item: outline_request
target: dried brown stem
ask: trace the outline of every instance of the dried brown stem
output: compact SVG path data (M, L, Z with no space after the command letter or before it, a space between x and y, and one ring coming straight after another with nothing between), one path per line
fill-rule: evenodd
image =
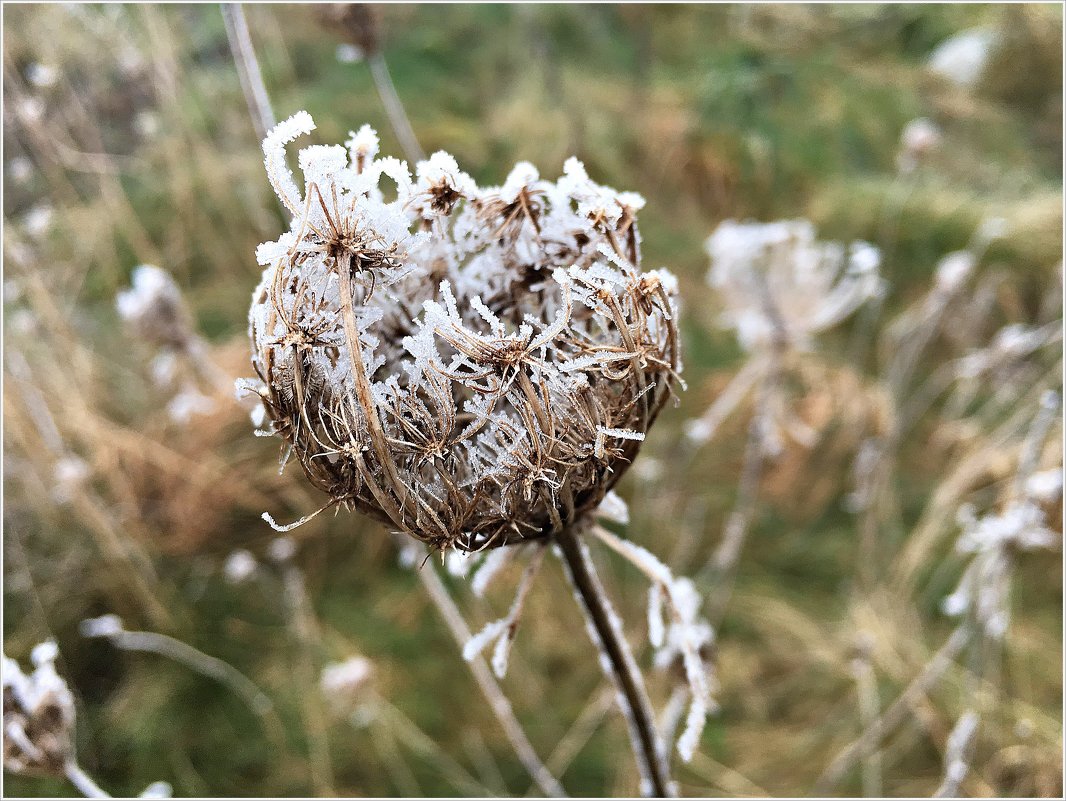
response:
M632 747L642 779L642 793L646 796L671 798L674 794L664 747L656 728L650 702L642 678L614 612L596 575L585 545L579 539L573 528L567 528L556 534L555 540L559 547L570 580L577 594L585 616L591 638L606 658L605 670L616 684L618 691L617 699L627 720Z

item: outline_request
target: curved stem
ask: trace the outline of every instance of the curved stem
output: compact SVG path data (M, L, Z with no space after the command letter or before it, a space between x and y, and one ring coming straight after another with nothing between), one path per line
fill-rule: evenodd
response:
M262 723L266 733L275 747L281 749L285 742L284 728L271 700L256 684L227 662L206 654L178 639L157 632L121 630L116 633L85 636L102 636L122 650L159 654L175 661L204 676L214 679L233 690L246 704Z
M603 669L616 684L618 702L627 720L631 743L642 780L642 792L645 796L670 797L674 795L664 748L656 728L652 711L642 677L626 641L619 622L597 577L586 547L578 538L571 527L557 534L555 540L559 547L567 572L584 612L590 636L601 652Z
M88 798L111 798L112 796L97 785L95 781L82 770L78 764L72 760L64 766L64 774L66 777L82 795Z

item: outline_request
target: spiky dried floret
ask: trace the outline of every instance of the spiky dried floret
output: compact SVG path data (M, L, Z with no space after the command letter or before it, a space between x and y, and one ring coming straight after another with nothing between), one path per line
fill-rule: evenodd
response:
M670 395L680 370L676 329L676 281L667 271L641 272L636 214L644 199L595 184L573 158L558 183L542 180L532 164L518 163L501 187L481 188L444 152L416 165L416 181L402 161L377 156L377 136L365 126L344 147L314 146L301 151L302 195L286 169L281 147L315 125L304 112L280 124L263 143L270 180L294 215L291 231L256 250L265 269L249 314L254 366L261 383L246 384L262 397L271 431L283 438L313 484L338 504L363 511L433 546L471 551L550 536L598 505L635 456L645 433Z

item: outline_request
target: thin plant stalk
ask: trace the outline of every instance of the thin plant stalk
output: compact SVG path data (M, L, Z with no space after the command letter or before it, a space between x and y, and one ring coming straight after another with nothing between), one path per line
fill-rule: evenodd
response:
M299 653L297 669L300 683L304 686L301 702L301 713L309 741L311 776L318 795L334 795L334 784L325 711L322 705L321 697L315 690L315 666L312 659L318 641L316 621L307 592L303 574L293 563L283 565L282 575L285 597L290 619L290 625Z
M860 721L864 731L870 728L876 720L879 712L879 700L877 690L876 676L868 654L864 654L856 662L856 687L858 696ZM864 757L862 769L862 781L863 797L876 798L882 796L882 762L880 750L873 748Z
M494 678L486 662L480 655L467 662L478 686L503 729L517 756L541 790L547 795L553 797L567 797L565 790L540 759L514 714L511 704ZM444 621L461 651L473 636L454 601L432 565L427 563L415 571L431 600ZM426 550L418 545L417 558L424 559ZM398 534L398 541L406 547L411 547L409 543Z
M613 704L614 688L605 685L591 700L558 743L548 758L548 768L556 775L563 775L573 760L588 741L591 735Z
M837 784L859 760L879 745L881 741L905 721L912 706L948 669L973 636L970 626L964 625L955 629L951 635L899 697L856 739L839 752L815 784L813 795L823 796Z
M569 578L585 616L590 637L601 651L603 669L615 683L618 691L616 698L626 718L632 748L642 780L642 793L647 796L670 797L676 795L669 777L669 768L662 740L658 732L644 682L620 625L620 621L613 610L599 581L585 545L571 527L556 535L556 541Z
M261 722L266 732L276 747L282 747L284 743L283 727L272 702L266 694L242 673L225 661L208 655L180 640L157 632L119 630L112 633L91 635L104 637L121 650L159 654L183 665L200 674L213 679L225 685L241 698Z
M404 759L397 745L395 737L388 726L380 726L380 736L372 732L369 738L372 747L374 748L392 780L403 796L412 797L419 797L425 795L418 783L416 778Z
M221 9L225 24L229 45L237 67L241 85L258 138L261 142L275 125L276 121L251 39L242 5L238 3L222 3Z
M433 761L442 774L447 776L457 789L472 796L480 796L489 793L488 789L449 755L399 709L384 698L377 696L375 700L375 705L391 733L402 743L406 744L414 752Z
M414 162L425 160L425 154L414 132L404 107L397 93L382 52L376 52L368 57L368 63L377 91L388 116L392 127L408 160Z
M734 507L727 520L721 542L701 571L700 578L709 580L713 587L708 598L708 618L714 626L719 623L732 594L735 581L735 572L756 508L757 495L765 460L765 434L769 412L769 395L777 376L776 353L768 375L763 378L758 388L754 415L750 423L744 454L740 480Z
M64 767L64 774L80 793L87 798L111 798L112 796L100 787L74 760L68 762Z

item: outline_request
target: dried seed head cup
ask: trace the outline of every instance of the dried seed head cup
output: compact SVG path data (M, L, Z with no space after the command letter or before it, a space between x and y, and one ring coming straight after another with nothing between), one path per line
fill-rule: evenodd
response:
M67 765L73 760L74 750L73 742L75 719L74 699L66 683L57 673L54 664L59 653L53 641L47 641L35 647L32 654L33 672L25 675L16 661L3 655L3 710L4 732L3 762L5 770L18 774L62 776Z
M366 125L343 146L309 146L298 154L305 184L302 193L285 164L285 145L315 128L311 117L303 111L278 125L263 142L268 176L293 218L290 232L256 251L264 272L249 313L254 367L259 380L240 382L239 390L258 393L265 407L268 431L282 437L312 483L338 504L364 512L432 546L470 551L551 536L596 507L634 459L646 432L679 381L676 281L667 270L641 272L636 214L644 199L593 183L578 160L569 159L558 182L542 181L533 165L519 162L501 187L480 187L443 151L418 164L413 178L404 162L378 155L378 137Z

